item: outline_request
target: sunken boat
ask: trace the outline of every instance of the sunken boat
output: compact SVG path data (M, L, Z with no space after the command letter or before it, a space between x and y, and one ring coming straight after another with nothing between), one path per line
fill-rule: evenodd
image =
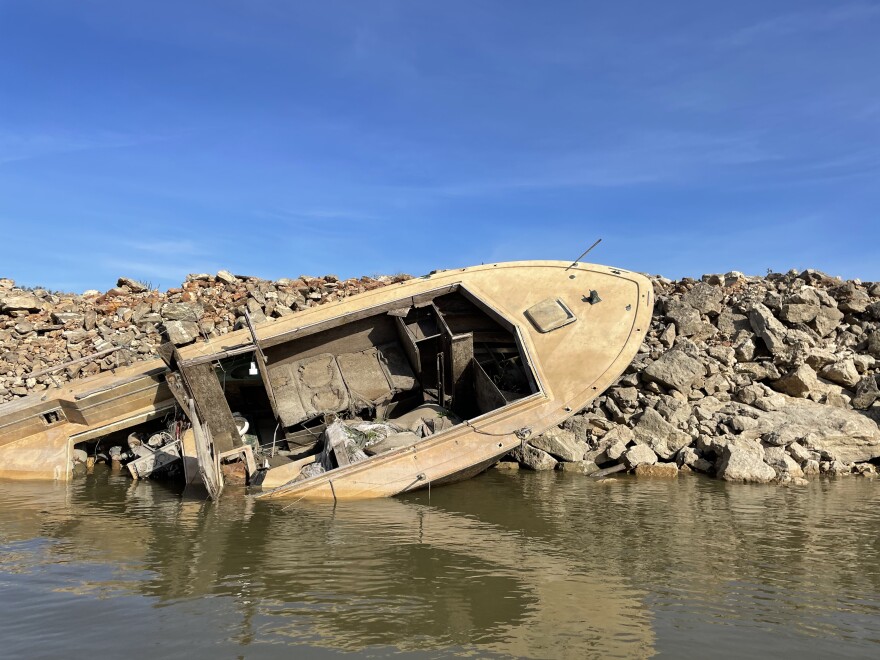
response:
M491 264L436 272L297 313L268 324L254 326L179 349L168 343L160 349L161 357L0 405L0 478L69 480L73 474L74 452L107 456L137 479L171 471L190 484L204 486L212 497L218 497L225 484L238 481L262 488L257 497L332 500L375 498L445 484L477 475L531 437L557 425L589 403L619 377L634 358L650 324L654 295L648 278L626 270L579 262L530 261Z

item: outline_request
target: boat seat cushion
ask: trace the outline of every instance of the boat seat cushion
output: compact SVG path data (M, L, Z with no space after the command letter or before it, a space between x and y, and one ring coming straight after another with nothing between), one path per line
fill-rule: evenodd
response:
M268 371L276 401L278 415L284 427L289 427L325 414L356 410L390 401L396 393L414 389L418 383L401 348L392 343L358 352L335 355L325 353L289 363L270 364Z

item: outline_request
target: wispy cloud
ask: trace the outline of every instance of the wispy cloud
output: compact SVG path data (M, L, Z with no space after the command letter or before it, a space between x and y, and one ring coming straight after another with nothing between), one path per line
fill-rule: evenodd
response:
M722 45L729 47L743 47L759 40L785 37L796 34L830 30L846 23L876 19L880 16L880 5L865 3L841 5L822 11L806 11L786 14L752 24L734 32L722 40Z
M713 170L778 160L780 156L763 146L758 135L746 134L716 135L673 131L639 132L614 145L594 150L582 149L574 152L543 156L539 154L529 160L529 167L515 172L508 169L489 179L480 179L437 186L437 191L451 195L465 195L487 193L493 191L562 188L616 187L664 182L679 183L702 176Z
M28 160L61 154L130 147L163 139L158 137L144 136L107 132L83 134L78 133L42 131L32 132L7 132L0 132L0 164Z

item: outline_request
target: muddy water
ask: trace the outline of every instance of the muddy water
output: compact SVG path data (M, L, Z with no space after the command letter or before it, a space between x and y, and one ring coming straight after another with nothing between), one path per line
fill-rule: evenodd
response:
M692 476L671 482L625 478L601 485L578 475L491 472L469 482L401 498L333 506L298 505L288 509L228 494L218 506L182 497L158 483L140 483L101 470L69 486L0 482L0 658L137 658L269 658L402 655L423 658L458 654L482 657L645 657L660 653L675 657L826 656L877 657L880 653L880 484L856 478L818 482L804 488L734 486Z

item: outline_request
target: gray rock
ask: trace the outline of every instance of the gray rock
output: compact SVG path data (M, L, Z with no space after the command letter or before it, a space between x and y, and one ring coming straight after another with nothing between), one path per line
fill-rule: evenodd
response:
M812 453L800 444L801 443L794 441L785 448L788 453L799 465L803 465L812 458Z
M821 370L820 374L823 378L847 388L853 388L860 380L859 374L852 359L848 358L826 366Z
M583 459L587 448L585 444L578 440L572 431L560 428L552 428L543 434L529 439L528 443L532 446L546 452L558 460L569 462L579 461Z
M790 303L782 305L780 312L780 318L784 321L791 323L808 323L814 320L818 315L821 308L817 301L815 304Z
M817 333L822 337L826 337L838 327L844 316L840 310L834 307L827 307L823 306L814 320L812 324Z
M880 389L874 376L865 376L856 384L855 391L855 395L851 401L853 407L860 410L867 410L880 396Z
M792 397L805 397L818 388L819 383L818 378L814 370L808 364L804 364L791 371L781 378L771 383L772 387L776 390Z
M41 309L41 301L33 293L22 292L5 296L0 304L0 309L7 311L37 311Z
M612 461L616 461L620 459L622 455L626 452L627 446L622 442L618 441L614 441L604 450L607 458Z
M624 455L624 460L628 468L632 469L640 465L651 465L657 463L657 455L646 445L636 445L628 450Z
M216 279L227 284L234 284L238 283L238 278L233 275L233 274L226 270L221 270L216 274Z
M149 290L145 284L137 280L126 277L120 277L117 282L117 287L126 287L133 293L143 293Z
M650 382L656 382L667 388L675 389L683 393L688 393L695 381L705 375L705 368L701 362L678 348L666 352L661 358L654 362L645 369L643 373L644 378Z
M872 356L876 358L880 358L880 331L875 331L869 336L866 347L868 353Z
M698 283L689 291L682 296L682 301L703 314L716 315L721 312L721 304L723 297L723 291L718 287L703 283Z
M558 462L551 455L544 451L527 444L513 450L510 455L523 466L536 471L552 470L556 468Z
M763 460L764 453L760 444L756 442L742 439L731 439L723 450L717 466L717 476L725 481L766 483L776 478L776 471Z
M751 332L751 325L747 316L742 314L725 309L719 315L716 321L717 328L724 335L731 337L742 331L746 331Z
M647 407L639 417L633 429L636 442L647 445L661 458L669 461L681 448L690 444L692 440L690 435L678 429L667 421L655 410Z
M669 300L666 306L666 318L674 323L677 335L686 337L695 335L701 333L704 329L704 325L700 313L695 309L689 305L677 300Z
M203 314L203 309L200 305L188 303L166 303L161 306L161 315L163 319L177 321L190 321L197 322Z
M784 340L787 334L787 330L765 305L759 303L752 308L749 313L750 322L753 330L764 343L769 351L775 356L785 355L786 351Z
M199 337L199 328L198 324L192 321L185 321L175 320L164 323L165 331L170 341L178 346L191 343Z
M880 456L880 431L875 421L866 415L855 411L819 404L809 400L789 398L780 410L769 412L760 412L753 408L749 409L758 422L756 426L743 434L750 439L762 438L778 445L789 445L796 440L809 450L824 452L848 463L867 461ZM740 406L744 411L748 408L737 403L728 406Z

